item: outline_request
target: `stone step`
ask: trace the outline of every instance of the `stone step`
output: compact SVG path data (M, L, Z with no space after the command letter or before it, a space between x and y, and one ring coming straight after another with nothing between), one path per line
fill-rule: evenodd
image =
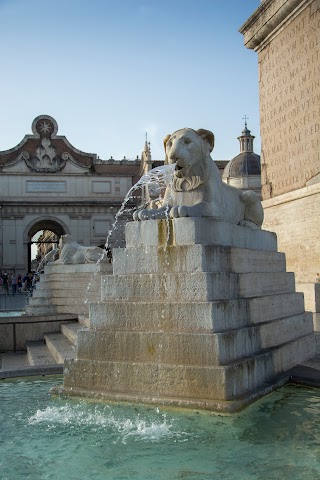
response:
M285 272L267 273L246 273L242 274L226 273L214 273L198 272L187 274L147 274L102 276L101 300L111 300L115 299L122 300L128 299L139 301L147 299L155 299L160 301L178 299L184 301L205 301L224 300L241 297L246 298L275 294L294 292L295 288L294 274Z
M198 217L187 217L160 221L154 220L128 222L126 226L126 246L137 248L142 247L143 251L148 247L157 246L164 247L172 245L176 246L197 244L227 246L248 249L271 251L277 251L277 239L275 233L257 229L253 229L229 223L213 220L212 218Z
M74 289L77 287L83 289L89 288L98 289L101 282L97 280L91 280L90 278L86 279L79 279L74 275L69 279L64 281L60 281L57 279L54 280L50 278L46 277L41 281L36 284L36 290L46 289L50 289L57 290L66 288L69 289ZM101 279L101 275L99 278Z
M182 274L168 274L164 275L154 274L121 275L113 276L102 276L102 300L116 299L121 300L131 299L136 301L148 299L162 300L179 299L185 301L203 301L234 298L238 297L238 278L236 274L218 273L192 273L188 275Z
M77 322L69 322L71 323L66 323L61 325L61 331L66 338L70 340L73 344L76 344L77 336L78 331L84 329L84 326Z
M94 289L88 288L87 290L87 285L83 285L82 289L73 282L72 286L69 282L68 286L59 284L52 286L49 283L47 287L37 288L33 291L32 298L43 297L59 297L59 296L63 298L72 296L77 297L92 296L96 296L100 293L100 289Z
M48 296L45 295L41 296L35 296L30 299L29 305L32 306L52 306L61 305L70 306L86 304L93 300L97 300L97 296L93 297L82 297L84 296L78 297L70 296L63 297L60 295L55 296L54 293L49 293L48 291Z
M237 273L260 272L284 272L286 269L285 255L283 253L268 251L263 251L208 245L186 245L163 248L155 247L148 247L147 250L143 249L133 248L115 249L113 255L113 270L115 275L125 274L156 273L207 272L232 272Z
M288 370L305 359L315 354L315 340L314 335L310 334L275 348L270 349L260 354L237 361L225 366L202 366L153 363L104 361L96 362L89 359L76 359L66 362L65 366L69 373L64 379L64 392L74 393L88 391L90 396L104 392L104 398L123 398L130 397L131 401L135 397L141 400L142 396L150 398L152 403L158 398L174 398L176 404L188 406L188 400L195 398L203 400L233 400L257 389L264 383L276 378L281 373Z
M294 273L290 272L277 272L273 273L247 273L239 274L239 296L245 298L259 297L264 295L268 295L284 293L291 293L295 292L295 280Z
M88 315L88 304L78 304L73 306L67 305L48 305L46 306L42 304L38 305L31 304L25 307L25 313L29 315L43 315L66 314L70 314L79 315L77 314Z
M65 359L70 359L75 357L75 351L74 344L61 333L50 333L44 335L44 340L46 344L52 355L56 361L56 363L62 364Z
M26 343L28 359L30 365L34 366L47 365L53 365L59 363L54 358L49 350L43 341L30 341Z
M59 274L62 279L66 275L73 274L71 275L87 274L85 275L95 274L96 272L105 273L112 273L112 264L101 262L97 263L87 264L73 264L75 265L69 264L68 265L62 264L58 264L54 263L46 265L44 269L44 275L55 274Z
M19 370L26 368L30 365L27 353L24 351L13 353L14 352L4 353L0 354L0 378L5 378L1 376L1 372L5 372Z
M154 332L161 331L202 332L219 332L252 324L264 323L278 319L298 315L304 312L303 294L293 293L265 296L249 299L234 299L226 301L200 302L185 302L177 301L152 303L148 302L135 302L131 301L123 302L114 301L102 302L93 302L89 304L90 318L90 327L97 330L120 331L126 330L133 331L147 331Z
M208 365L225 365L245 357L260 353L269 348L286 343L313 332L312 313L305 314L274 321L270 323L241 328L219 333L188 333L179 331L175 332L115 332L83 330L78 333L77 344L77 359L88 359L93 358L97 361L155 362L173 364Z
M88 315L78 315L78 321L82 326L87 327L89 328L90 326L90 319Z
M90 273L83 273L79 272L75 273L66 273L62 274L57 272L54 272L46 274L42 274L40 277L41 283L50 281L65 283L76 280L83 282L87 282L92 280L97 282L101 278L101 274L94 271Z

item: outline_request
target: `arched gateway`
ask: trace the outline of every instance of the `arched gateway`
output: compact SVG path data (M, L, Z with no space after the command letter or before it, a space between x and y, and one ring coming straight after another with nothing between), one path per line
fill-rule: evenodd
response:
M57 135L58 127L56 120L47 115L40 115L32 122L32 134L26 135L20 143L12 149L0 152L0 270L14 271L24 273L31 268L31 248L33 244L47 241L45 235L41 240L39 232L53 232L49 240L56 244L62 234L69 233L78 244L97 246L105 243L109 231L126 194L139 178L140 160L101 160L94 154L84 152L72 146L65 136ZM110 247L120 246L123 242L121 222L120 226L110 240Z
M65 234L70 232L67 226L57 219L44 218L33 223L31 227L27 227L24 236L26 240L24 243L27 249L28 271L36 270L43 257L51 250L58 247L60 237Z

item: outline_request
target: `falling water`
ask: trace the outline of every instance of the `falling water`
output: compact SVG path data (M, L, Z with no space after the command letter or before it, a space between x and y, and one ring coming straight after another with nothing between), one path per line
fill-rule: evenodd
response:
M54 248L44 256L39 264L35 273L32 280L32 287L31 291L28 292L28 297L32 296L32 292L35 287L38 280L45 266L46 265L50 262L54 260L60 249L58 248Z
M98 272L100 262L104 259L108 249L111 236L116 230L120 217L126 213L133 215L135 209L131 208L127 208L128 203L134 198L134 192L142 187L157 188L160 192L157 198L153 199L153 202L162 202L163 198L162 194L163 190L167 188L172 189L173 175L175 168L175 164L169 164L167 165L163 165L152 169L141 177L135 185L133 185L127 193L118 212L116 213L114 221L108 233L104 248L104 253L97 262L94 277ZM166 209L167 233L166 243L168 243L169 237L169 204L167 199ZM149 200L141 204L136 208L139 210L146 208L148 206ZM87 293L89 293L93 280L92 278L87 287ZM85 298L84 303L88 303L88 298Z
M167 187L171 187L173 179L173 175L175 167L175 164L168 165L163 165L155 168L143 175L135 185L131 187L127 193L121 206L115 217L114 223L108 233L105 245L105 249L108 248L111 235L115 230L120 216L127 212L133 213L132 209L127 210L126 207L128 203L133 197L133 193L140 188L147 186L152 187L157 186L160 191L159 196L152 201L155 202L163 200L162 194L161 192ZM138 207L139 210L145 208L149 202L148 201ZM167 213L169 213L169 207L167 203ZM165 216L168 217L168 214Z

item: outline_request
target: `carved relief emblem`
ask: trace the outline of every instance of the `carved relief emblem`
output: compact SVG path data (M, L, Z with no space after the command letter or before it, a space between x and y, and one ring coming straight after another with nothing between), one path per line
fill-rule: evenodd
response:
M39 143L33 155L28 152L23 152L23 157L28 167L32 170L43 173L57 172L65 167L68 156L67 154L58 155L52 143L52 136L56 134L57 130L57 125L54 119L48 116L40 116L35 119L32 126L33 133L39 138Z

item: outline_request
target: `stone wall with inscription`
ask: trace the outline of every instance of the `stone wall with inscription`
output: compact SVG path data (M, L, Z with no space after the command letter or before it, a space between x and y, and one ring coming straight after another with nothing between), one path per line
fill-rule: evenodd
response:
M305 186L309 180L320 172L320 7L319 2L313 2L308 8L302 12L287 25L259 55L260 85L260 106L262 149L262 193L264 200Z
M262 150L261 154L262 180L262 193L265 218L263 228L277 233L279 251L286 253L287 269L295 273L296 282L303 291L314 291L314 286L320 270L320 85L320 0L265 0L240 29L244 36L245 47L255 50L258 54L260 94L260 113ZM308 306L314 313L314 318L320 318L320 312ZM315 322L315 329L320 331L320 320Z
M320 172L320 0L269 0L264 2L243 26L239 30L244 34L246 47L255 49L258 53L260 94L260 113L262 148L261 161L262 199L268 199L303 187Z

